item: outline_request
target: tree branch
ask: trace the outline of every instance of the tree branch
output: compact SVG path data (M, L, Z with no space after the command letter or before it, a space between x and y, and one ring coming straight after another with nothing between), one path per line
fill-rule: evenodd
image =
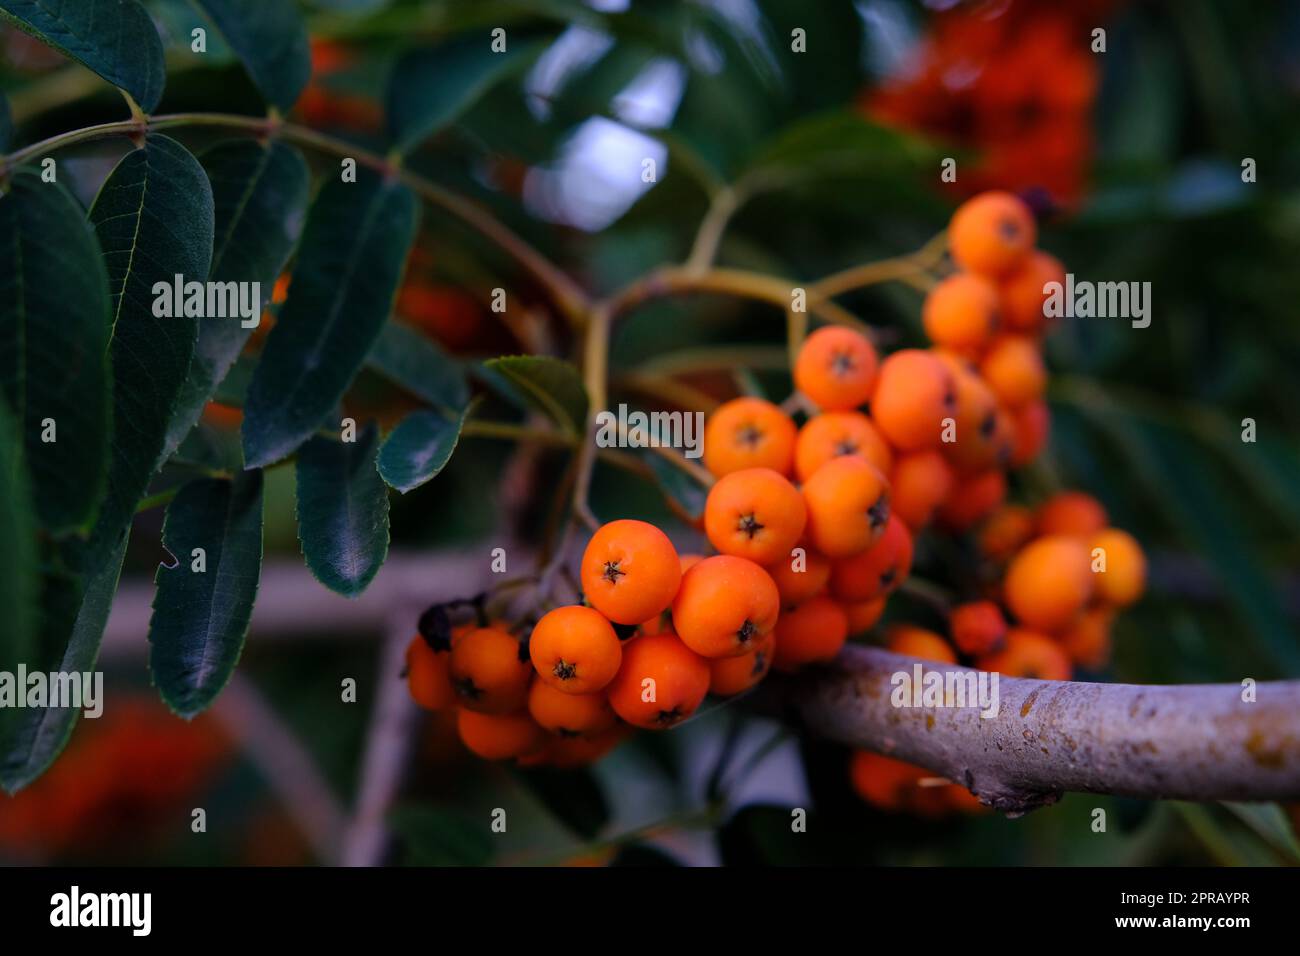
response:
M793 679L789 703L811 731L853 746L879 751L922 766L970 788L986 803L1013 814L1055 802L1066 790L1159 799L1208 800L1300 800L1300 680L1257 684L1257 702L1245 703L1239 684L1149 686L999 678L1000 709L995 717L983 719L974 707L894 707L891 700L893 674L912 673L916 660L873 648L849 646L832 666ZM968 668L925 662L926 670L969 672Z

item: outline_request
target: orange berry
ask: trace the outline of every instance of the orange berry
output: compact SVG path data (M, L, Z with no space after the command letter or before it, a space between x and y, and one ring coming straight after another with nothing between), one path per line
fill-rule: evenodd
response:
M1003 505L987 517L982 524L978 533L977 543L980 551L985 557L1000 564L1010 560L1034 535L1035 524L1033 514L1028 508L1018 505Z
M458 701L462 707L479 713L499 715L515 712L523 707L532 671L526 658L521 655L521 643L505 630L497 627L474 628L453 641L449 662L449 676Z
M1018 268L1005 277L1000 288L1000 316L1005 327L1013 331L1032 333L1040 332L1048 323L1043 309L1048 294L1043 290L1047 283L1054 282L1060 283L1063 290L1066 279L1066 273L1063 264L1053 256L1038 249L1028 254Z
M1059 643L1074 663L1091 670L1099 670L1109 661L1111 650L1111 629L1116 612L1113 607L1099 606L1087 609L1081 614L1077 621L1060 635Z
M933 353L917 349L905 349L893 353L883 361L871 406L872 418L877 427L894 448L905 452L937 447L941 440L942 420L954 414L956 407L956 392L950 371Z
M748 653L734 657L713 659L709 661L710 675L710 692L718 696L734 696L756 686L766 675L773 664L774 635L769 634L761 638L756 648Z
M1058 644L1046 635L1022 628L1012 628L1007 632L1002 650L977 660L976 665L981 670L994 671L1006 676L1050 680L1069 680L1072 671L1070 658Z
M528 697L528 712L537 724L548 731L565 736L593 735L601 733L614 725L616 717L604 693L586 694L574 694L559 690L538 679L531 686Z
M934 775L923 768L900 760L863 750L854 751L850 764L850 779L852 787L861 799L877 808L888 811L899 811L908 808L913 796L917 792L920 779Z
M834 562L831 572L830 586L832 595L841 602L854 603L872 600L892 593L907 577L910 572L913 555L912 536L903 521L895 515L891 515L879 540L863 552Z
M999 507L1006 496L1006 478L1002 471L994 469L961 479L939 511L938 522L950 531L963 532L970 529Z
M864 459L856 456L844 456L825 463L803 486L803 496L807 504L808 535L814 546L828 557L834 559L858 553L871 545L883 532L889 516L889 486L882 474Z
M1004 583L1004 594L1007 605L1016 618L1027 627L1049 633L1060 631L1072 623L1091 598L1093 585L1088 549L1080 538L1060 535L1037 538L1019 552L1008 567Z
M456 701L449 674L449 653L435 651L423 637L417 634L408 645L405 659L406 663L408 688L412 699L423 708L434 711L444 709Z
M685 554L680 556L680 572L683 575L692 567L704 559L704 555L691 553L692 554Z
M771 576L760 566L748 560L729 555L717 555L703 560L685 574L673 605L673 622L681 642L696 653L709 658L736 656L752 651L757 639L772 631L780 609L779 594Z
M564 769L591 765L600 760L626 739L630 732L629 728L620 725L590 737L549 737L534 758L526 758L520 763L536 763Z
M838 603L824 596L817 596L782 614L776 624L775 648L773 665L778 671L791 672L808 663L829 661L834 658L848 638L848 620L845 612Z
M672 633L634 637L626 647L621 668L609 687L609 701L616 714L629 724L648 729L661 729L673 726L690 716L702 702L709 689L710 673L707 661L695 653Z
M886 635L887 649L894 653L936 662L949 663L956 663L956 655L948 641L941 635L933 631L911 625L899 624L889 628Z
M1036 226L1032 212L1024 202L1009 193L991 190L967 200L955 212L948 226L948 246L953 259L961 268L994 278L1005 276L1016 270L1024 262L1036 243Z
M987 344L997 324L999 302L997 286L988 279L976 274L958 272L942 280L928 294L922 307L922 318L926 335L937 346L964 353L978 352Z
M914 532L918 532L928 524L955 488L957 479L952 467L938 450L924 450L898 456L890 478L891 492L891 508Z
M1046 445L1050 430L1050 412L1045 401L1040 400L1029 402L1011 412L1012 440L1012 451L1007 465L1013 468L1020 468L1034 460Z
M760 564L768 564L786 557L804 532L807 512L803 497L789 481L773 470L758 468L733 472L719 479L710 490L706 500L704 519L705 531L711 543L721 553L749 559Z
M984 355L979 366L979 373L997 399L1010 409L1015 409L1042 398L1047 385L1047 373L1038 344L1029 337L1021 335L1007 335L998 338Z
M845 612L847 617L850 635L860 634L874 627L882 617L887 603L887 596L882 596L873 600L861 602L847 603L842 602L841 606Z
M1107 527L1109 518L1105 508L1092 496L1080 491L1066 491L1054 495L1040 506L1037 513L1037 531L1039 535L1066 535L1091 536Z
M1096 597L1105 604L1116 606L1127 606L1135 602L1144 592L1146 577L1146 560L1141 547L1133 536L1122 530L1114 528L1108 528L1093 536L1088 543L1090 555L1098 569L1095 573ZM1104 556L1104 570L1100 569L1100 560Z
M1001 645L1007 630L1007 623L1000 608L993 601L983 600L958 605L951 610L949 617L949 627L953 642L963 654L976 657L989 654Z
M607 523L597 530L585 549L580 566L581 585L586 598L593 607L611 621L622 624L636 624L647 620L668 608L680 582L680 559L670 540L660 529L646 522L624 519Z
M546 740L543 730L533 722L526 713L516 713L497 715L482 713L461 707L457 715L457 728L460 738L467 748L480 757L489 760L501 760L522 757L541 748Z
M759 467L770 468L784 475L790 472L794 454L796 427L792 419L777 406L760 398L742 397L724 403L711 414L706 422L703 439L703 460L706 468L718 477L743 469Z
M878 360L875 348L865 336L854 330L840 326L826 326L810 334L801 347L794 366L793 375L796 388L824 411L849 410L866 403L871 396L877 373Z
M831 571L831 563L828 559L813 549L800 545L803 549L803 555L796 559L793 555L765 566L777 587L781 604L787 606L798 604L821 592L828 582Z
M795 447L795 472L800 482L805 482L825 463L839 456L855 454L864 458L885 475L891 469L893 456L889 446L869 417L859 411L844 412L828 412L810 418L799 431Z
M543 616L534 628L529 641L529 653L540 680L563 692L573 694L592 694L604 688L619 670L622 656L622 646L610 622L597 611L584 606L572 605L553 609Z
M957 404L952 415L953 425L951 432L941 435L945 439L940 446L945 456L960 472L968 474L1000 465L1011 456L1010 425L1008 421L1000 421L998 400L989 387L968 362L950 353L936 353L952 373Z

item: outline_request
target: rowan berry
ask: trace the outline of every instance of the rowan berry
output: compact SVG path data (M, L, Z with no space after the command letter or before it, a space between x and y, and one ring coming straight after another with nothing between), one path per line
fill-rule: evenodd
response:
M991 653L1001 646L1007 630L1007 623L998 605L991 601L983 600L958 605L951 610L949 617L949 628L953 642L963 654L976 657Z
M461 708L457 715L457 727L460 738L467 748L481 758L489 760L501 760L522 757L540 749L546 741L544 731L525 713L489 714Z
M642 521L624 519L609 522L597 530L588 544L581 560L580 575L583 591L589 603L613 623L638 624L660 613L670 604L680 582L680 559L669 538L658 527Z
M989 341L998 323L999 300L997 287L991 280L976 274L958 272L942 280L928 294L921 309L925 333L936 346L967 354L979 352Z
M1034 460L1046 445L1050 430L1050 412L1045 401L1039 400L1029 402L1011 412L1012 449L1008 464L1011 468L1020 468Z
M1015 271L1026 259L1036 243L1036 226L1032 212L1023 201L1006 192L989 191L967 200L955 211L948 228L948 246L953 259L961 268L993 278L1004 277Z
M856 456L843 456L826 463L803 484L803 496L807 504L807 525L809 538L817 549L831 559L849 556L867 548L883 533L889 514L889 485L883 475L864 459Z
M871 805L886 811L901 811L908 807L920 781L931 774L921 767L868 751L860 750L854 752L850 764L850 782L857 795Z
M673 623L681 642L694 652L708 658L736 656L752 651L756 640L772 631L780 610L779 592L770 575L760 566L748 560L730 555L717 555L703 560L685 574L673 605Z
M771 469L746 469L725 475L712 486L706 499L704 525L709 540L720 553L748 559L759 564L768 564L786 557L803 534L807 518L807 509L802 495L789 481Z
M1037 333L1047 325L1044 307L1048 294L1044 287L1051 282L1060 283L1063 289L1066 279L1065 267L1057 258L1039 249L1029 253L1019 267L1005 277L1000 288L1000 315L1003 325L1009 330L1028 333Z
M1060 631L1071 624L1088 602L1093 592L1093 580L1087 548L1080 538L1062 535L1052 535L1034 540L1019 552L1008 567L1004 583L1004 593L1007 606L1019 621L1027 627L1049 633Z
M999 564L1007 562L1034 536L1035 526L1034 514L1027 508L1019 505L1005 504L994 511L982 523L978 532L977 543L979 550L986 558Z
M825 596L817 596L780 615L776 625L773 667L782 672L791 672L806 664L829 661L836 656L848 638L848 620L845 612L838 603Z
M630 729L620 724L593 736L566 737L562 736L550 736L533 758L520 759L521 764L541 764L562 769L569 769L594 764L606 756L629 736Z
M1038 535L1068 535L1091 536L1103 530L1109 523L1109 517L1104 507L1092 496L1080 491L1066 491L1054 495L1040 506L1036 516Z
M775 637L770 633L759 640L756 647L748 653L733 657L712 659L708 661L710 670L710 693L720 696L735 696L757 685L766 675L772 666Z
M797 557L793 554L765 566L777 587L782 607L799 604L822 591L829 580L831 572L831 561L804 543L791 550L803 552Z
M1090 670L1099 670L1109 661L1111 650L1111 631L1116 612L1113 607L1102 605L1085 609L1076 621L1059 635L1059 644L1075 664Z
M806 482L822 465L836 457L853 454L863 457L883 474L888 474L893 464L893 456L888 444L867 415L854 411L844 412L828 412L810 418L799 431L795 446L795 473L800 482Z
M945 663L957 663L956 655L948 641L941 635L928 629L906 624L900 624L889 627L886 636L886 646L891 652L930 661Z
M1006 478L1002 471L993 469L969 477L961 478L938 512L938 523L952 531L963 532L972 528L1001 505L1006 495Z
M857 331L840 326L826 326L810 334L800 348L793 371L796 388L824 411L850 410L866 403L871 396L878 369L878 360L875 348L867 338Z
M614 725L616 717L610 706L606 695L602 692L591 694L574 694L559 690L540 680L536 680L531 685L528 696L528 711L534 721L547 731L565 736L593 735L601 733Z
M474 628L453 641L448 664L450 680L458 701L463 708L485 714L502 715L520 710L524 705L532 670L525 656L521 656L521 644L515 637L499 627Z
M422 635L417 634L408 645L405 659L408 688L412 699L423 708L430 710L442 710L454 703L455 697L449 674L449 653L435 651Z
M995 340L983 357L979 366L979 373L998 400L1011 410L1041 399L1046 388L1047 373L1038 343L1023 335L1004 335Z
M996 672L1006 676L1047 680L1068 680L1071 675L1071 664L1069 656L1054 640L1044 634L1022 628L1010 628L1006 635L1003 648L999 651L978 659L976 665L979 669Z
M711 413L705 425L703 440L703 460L706 468L718 477L743 469L759 467L770 468L784 475L790 472L795 449L796 426L789 416L773 403L754 397L741 397L724 403Z
M950 353L937 352L938 357L948 366L953 377L956 399L951 434L944 434L941 448L945 456L960 473L967 474L1003 465L1011 456L1010 422L1000 418L998 400L990 388L968 362Z
M623 651L618 637L607 619L594 609L578 605L554 608L543 616L533 629L529 642L529 653L540 680L565 693L578 694L592 694L604 688L619 670Z
M860 634L874 627L882 617L887 603L887 595L870 601L849 603L841 602L841 606L845 613L847 618L850 635Z
M892 593L910 574L913 555L912 535L902 520L895 515L891 515L881 536L872 546L856 555L833 562L830 579L831 594L841 602L854 603L872 600Z
M950 371L933 353L917 349L903 349L890 354L881 365L878 382L871 403L872 418L877 427L894 448L905 452L937 447L940 443L943 419L952 416L956 409L956 392Z
M924 450L901 455L897 459L890 478L891 494L891 511L899 516L913 532L918 532L930 523L937 511L950 496L956 485L957 479L952 467L938 450Z
M1127 606L1135 602L1144 592L1146 577L1146 558L1140 546L1133 536L1122 530L1114 528L1106 528L1090 538L1088 544L1092 566L1097 569L1094 576L1097 598L1106 604L1116 606Z
M647 729L663 729L675 725L693 714L708 693L710 678L709 663L671 633L635 637L626 647L622 665L609 687L609 701L615 712L627 723Z

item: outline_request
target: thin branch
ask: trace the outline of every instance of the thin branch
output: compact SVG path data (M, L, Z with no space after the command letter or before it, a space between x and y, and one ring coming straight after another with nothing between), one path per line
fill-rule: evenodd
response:
M1158 799L1207 800L1300 800L1300 680L1255 684L1256 702L1244 702L1241 684L1149 686L999 678L999 712L985 719L977 707L892 706L893 675L912 672L916 663L942 674L977 674L968 668L922 662L874 648L849 646L832 666L803 674L790 683L790 703L811 731L856 747L879 751L917 764L969 788L986 803L1013 814L1055 802L1063 792L1074 791Z

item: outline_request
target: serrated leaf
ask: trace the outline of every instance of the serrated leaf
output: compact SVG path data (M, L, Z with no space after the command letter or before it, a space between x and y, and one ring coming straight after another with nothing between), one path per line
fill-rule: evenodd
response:
M311 76L311 56L306 25L293 0L191 0L213 22L223 38L239 57L254 82L269 102L285 113L292 108Z
M588 409L588 397L579 372L571 363L546 356L530 356L524 355L497 358L484 363L486 368L499 373L524 393L528 400L569 433L577 435L584 432Z
M290 255L300 233L311 178L305 161L297 149L278 142L264 146L247 139L219 144L199 156L212 186L215 234L209 280L216 282L260 283L262 304L269 302L274 284ZM217 385L225 379L253 331L237 317L205 316L201 322L193 360L168 433L167 453L175 450L194 426Z
M469 412L468 408L453 420L436 411L418 411L406 416L389 435L381 449L378 460L379 472L385 482L404 494L424 484L436 476L450 460Z
M108 469L112 403L108 349L111 326L108 279L98 243L80 205L59 183L43 183L34 172L18 171L0 202L0 392L14 411L34 493L34 504L42 526L54 535L88 528L93 521L103 493ZM55 441L47 441L47 422L53 424Z
M163 544L176 559L175 566L160 565L155 577L157 586L149 629L151 677L167 705L180 716L190 718L206 709L229 680L242 650L258 588L263 552L263 522L262 471L253 469L230 479L198 479L184 486L167 508L162 534ZM194 549L204 550L204 571L193 571Z
M476 31L431 48L423 47L410 51L397 62L389 81L387 107L389 129L395 148L406 153L431 135L454 122L495 84L526 65L541 51L541 44L510 43L505 52L493 52L488 32Z
M461 366L426 336L399 322L391 321L386 323L368 357L368 365L386 378L420 398L448 410L461 410L468 402L469 392L467 378Z
M296 464L298 530L303 553L313 575L329 589L353 598L366 588L386 558L389 540L387 488L376 467L380 433L372 422L357 435L355 442L341 442L318 435L301 447Z
M161 98L165 82L165 67L162 43L150 16L137 0L0 0L0 19L8 20L24 31L82 64L131 96L146 113L152 112Z
M493 853L492 839L485 828L472 825L464 819L442 810L429 807L406 806L395 809L389 814L389 824L402 839L408 865L431 866L483 866L491 861Z
M38 624L37 544L36 529L32 516L31 487L24 463L18 423L4 403L0 401L0 605L6 617L0 631L0 673L15 673L18 663L32 663ZM0 738L4 735L3 726L14 719L15 711L7 708L0 710Z
M213 239L213 199L207 176L195 158L178 143L164 136L152 135L145 146L124 156L104 183L90 213L107 268L114 326L110 349L113 377L113 437L107 489L93 536L100 557L112 551L134 516L135 509L163 457L171 417L188 375L197 337L197 318L182 316L167 318L154 316L154 283L172 284L175 275L202 280L209 274Z
M367 356L388 317L417 224L419 207L413 193L397 181L384 181L369 170L359 170L356 184L334 180L325 186L313 204L306 223L289 291L249 387L242 430L247 467L263 467L294 452L336 407Z
M65 556L63 569L44 575L41 603L43 616L35 669L81 674L93 671L127 547L128 538L124 535L98 568L78 564L89 550L79 541L68 541L58 547ZM76 708L51 707L21 710L13 724L0 730L0 786L11 794L32 782L50 766L65 746L82 711ZM80 587L84 575L85 588Z

